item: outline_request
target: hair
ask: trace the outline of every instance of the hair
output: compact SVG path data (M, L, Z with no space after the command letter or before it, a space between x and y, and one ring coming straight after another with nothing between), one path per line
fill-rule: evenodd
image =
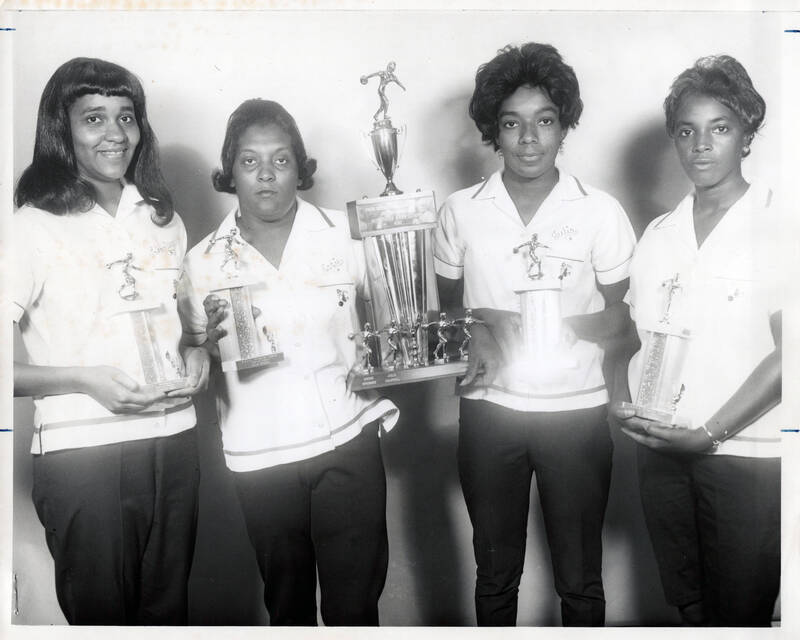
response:
M480 66L476 74L475 89L469 105L469 114L482 134L482 140L498 149L497 139L499 134L498 115L502 103L520 87L525 85L542 88L558 108L560 125L565 129L577 127L583 107L578 81L572 67L566 64L556 49L552 45L530 42L519 47L507 45L490 61Z
M667 132L670 137L674 136L677 113L686 98L690 96L704 96L712 98L735 113L742 123L748 148L743 151L743 157L749 154L749 145L756 133L762 125L766 110L765 101L755 88L746 70L735 58L727 55L717 55L699 58L693 66L682 72L672 83L669 94L664 102Z
M236 193L233 181L233 166L238 149L241 136L248 127L255 125L265 126L275 124L285 131L291 139L291 147L298 165L298 190L307 190L313 186L313 176L317 165L316 160L307 156L304 142L294 119L283 106L276 102L258 98L244 101L229 117L221 153L221 169L216 169L212 174L212 183L217 192Z
M132 101L136 120L140 133L140 140L125 175L127 181L136 185L144 201L155 209L151 219L158 225L168 224L174 214L172 199L161 172L156 138L147 118L144 93L141 83L131 72L119 65L99 59L81 57L70 60L59 67L46 84L39 104L33 160L21 175L16 187L15 203L18 208L28 203L57 215L77 210L86 211L96 204L96 189L90 182L80 177L73 147L69 115L69 109L78 98L92 94L127 97Z

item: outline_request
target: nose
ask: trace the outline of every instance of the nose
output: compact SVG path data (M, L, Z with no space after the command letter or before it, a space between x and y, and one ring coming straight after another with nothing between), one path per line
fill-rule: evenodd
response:
M695 138L694 150L697 152L709 151L712 147L712 142L710 132L698 131Z
M520 136L519 140L520 144L529 144L535 142L537 138L536 130L534 126L526 125L522 125L520 132Z
M258 180L261 182L269 182L274 181L275 177L274 172L270 164L265 162L261 167L258 174Z
M109 122L108 126L106 127L105 136L107 140L118 142L124 142L127 138L127 134L124 129L118 121L114 120Z

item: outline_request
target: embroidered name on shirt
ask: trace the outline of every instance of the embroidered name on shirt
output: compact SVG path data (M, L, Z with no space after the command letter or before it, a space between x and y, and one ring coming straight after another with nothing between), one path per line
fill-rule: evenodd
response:
M552 238L556 240L564 238L571 240L578 234L578 230L573 227L569 225L565 225L565 226L552 232Z
M165 243L161 244L157 243L157 244L150 247L150 251L153 256L157 255L160 253L165 252L172 256L176 255L176 241L172 241Z
M336 272L341 271L344 264L344 261L340 258L333 258L329 262L322 264L322 269L326 272Z

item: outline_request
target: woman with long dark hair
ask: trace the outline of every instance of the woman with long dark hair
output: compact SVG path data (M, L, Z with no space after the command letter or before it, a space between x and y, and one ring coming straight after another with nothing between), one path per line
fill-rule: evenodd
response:
M15 198L18 209L13 218L15 265L13 292L14 311L29 358L14 364L15 396L34 396L33 497L55 564L57 597L69 624L185 624L187 620L187 586L195 539L198 472L192 396L206 386L209 360L205 350L181 345L182 330L176 304L176 290L187 241L184 225L175 211L160 170L155 137L148 121L142 84L125 68L103 60L76 57L59 67L45 86L39 109L33 160L18 181ZM172 386L146 384L150 367L165 369ZM144 358L144 345L159 346Z

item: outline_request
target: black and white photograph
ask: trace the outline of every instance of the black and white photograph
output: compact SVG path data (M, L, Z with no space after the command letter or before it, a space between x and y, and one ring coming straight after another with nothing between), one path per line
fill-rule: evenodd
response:
M792 191L798 176L800 9L794 2L625 5L413 2L287 2L266 3L13 3L0 9L0 198L0 288L3 310L0 619L2 637L255 637L268 625L281 637L455 637L464 632L499 638L516 626L554 637L653 633L661 637L790 637L800 629L796 609L800 547L800 357L800 212Z

